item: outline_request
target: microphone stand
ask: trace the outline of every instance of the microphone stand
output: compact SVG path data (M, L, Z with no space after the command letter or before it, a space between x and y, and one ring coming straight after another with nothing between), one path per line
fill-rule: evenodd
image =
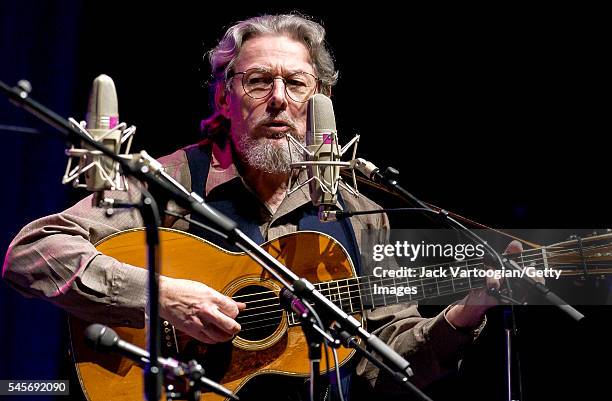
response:
M280 291L279 296L280 304L289 312L295 312L300 320L302 329L308 344L308 354L310 362L310 401L315 401L317 394L319 394L320 378L319 380L322 341L325 340L333 346L340 343L325 332L325 327L322 321L313 308L308 303L304 303L294 294L289 290L285 288Z
M400 172L390 166L383 174L377 169L371 173L370 178L375 181L387 187L401 196L405 200L417 204L422 212L433 213L441 217L446 222L449 227L460 231L473 241L484 246L488 253L496 260L502 269L516 270L520 268L515 261L503 257L484 240L475 233L453 218L449 214L446 210L437 211L431 208L402 187L401 187L397 179ZM577 322L584 318L582 314L546 287L529 276L524 276L521 280L529 285L527 287L548 303L557 307Z
M160 165L141 151L141 156L128 159L121 157L81 132L60 116L29 97L29 89L22 85L12 88L0 80L0 90L6 93L11 101L54 127L70 141L76 145L83 143L95 150L97 150L120 165L124 173L148 184L153 189L161 192L168 199L172 199L180 206L207 221L209 229L246 253L284 286L306 302L313 302L317 309L331 321L335 321L350 334L360 337L367 345L371 347L391 365L392 369L398 372L404 379L408 380L409 363L380 339L366 331L355 318L347 314L323 295L307 280L298 276L268 253L238 228L236 223L205 203L197 193L190 193L177 182L166 175Z
M453 219L446 210L436 211L410 193L399 184L399 170L389 166L383 173L371 163L368 168L372 167L371 171L359 170L372 180L390 189L408 202L420 206L412 210L419 210L425 213L435 213L450 227L461 232L473 241L484 246L488 253L496 259L502 269L521 270L516 262L500 255L485 241L458 221ZM514 310L511 304L511 308L506 310L503 317L504 323L506 354L506 367L505 371L507 380L506 395L508 401L520 400L522 396L522 387L520 365L518 355L513 359L512 344L518 335ZM526 283L528 288L546 302L557 307L571 318L577 322L581 321L585 316L582 314L542 284L527 276L523 276L522 280ZM507 300L519 304L510 297L501 295L499 291L493 290L488 293L502 300ZM516 371L518 377L514 378L512 371L512 359L516 360ZM517 394L517 398L513 397L513 389Z
M159 289L158 276L160 263L159 242L159 234L158 230L161 223L158 206L154 198L147 190L142 188L143 198L139 206L139 209L145 223L147 248L149 295L148 301L149 323L149 346L150 360L145 371L145 395L148 400L159 400L163 383L163 379L162 372L159 366L159 360L161 345L160 339L161 335L161 326L159 316Z
M516 316L513 304L508 306L504 307L503 313L504 329L504 342L506 350L506 368L507 392L507 401L520 401L523 397L522 379L520 361L520 355L516 347L516 343L519 342L518 335L518 330L516 320ZM513 376L513 369L517 373ZM516 397L512 396L516 393Z
M96 206L106 208L107 215L113 215L113 208L136 208L140 213L145 224L147 251L148 289L148 301L147 310L149 319L148 341L149 361L146 365L144 379L146 400L160 400L163 383L163 372L159 365L161 344L161 326L159 317L159 287L158 276L160 269L159 228L161 221L158 207L154 198L144 186L141 190L143 196L140 203L133 203L117 202L113 199L97 197L104 192L94 194L94 200L97 200Z

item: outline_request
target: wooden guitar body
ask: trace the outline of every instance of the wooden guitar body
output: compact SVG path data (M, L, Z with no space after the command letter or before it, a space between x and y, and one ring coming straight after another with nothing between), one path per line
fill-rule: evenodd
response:
M170 277L199 281L230 297L247 302L247 309L239 315L242 330L231 343L208 346L185 336L166 322L162 325L162 341L167 355L185 361L196 358L203 364L207 376L235 392L256 375L269 374L307 377L310 371L306 344L301 327L295 323L295 317L283 311L278 302L278 293L282 287L248 256L242 253L229 252L197 237L176 230L162 229L160 233L162 274ZM89 400L112 400L123 401L143 399L143 371L134 362L121 356L96 353L83 344L83 332L88 323L71 317L70 327L73 355L82 389ZM355 277L355 270L345 249L330 236L314 232L301 232L282 236L263 245L264 249L298 275L316 283ZM119 233L105 239L96 246L99 251L134 266L146 266L146 252L143 229L137 229ZM126 327L112 327L122 339L146 349L146 330ZM341 348L337 352L341 366L351 357L354 351ZM221 400L220 396L207 392L202 395L201 400ZM325 352L321 364L322 372L326 365ZM334 367L334 361L330 358L330 366Z

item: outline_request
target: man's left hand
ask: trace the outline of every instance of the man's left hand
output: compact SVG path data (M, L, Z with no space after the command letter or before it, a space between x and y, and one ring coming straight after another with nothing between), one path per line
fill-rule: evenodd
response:
M488 289L494 288L499 289L501 285L500 279L491 278L487 277L487 288L477 289L473 290L462 300L447 311L446 318L449 323L456 328L461 329L477 328L482 323L486 311L492 307L498 304L498 300L494 297L488 294ZM523 251L522 244L515 240L509 244L504 253L509 254L518 253Z

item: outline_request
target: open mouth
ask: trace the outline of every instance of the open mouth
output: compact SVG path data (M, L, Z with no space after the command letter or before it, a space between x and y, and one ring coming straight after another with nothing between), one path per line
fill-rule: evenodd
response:
M265 124L266 127L277 128L291 128L287 123L279 121L273 121Z
M286 123L278 121L274 121L264 124L264 126L267 132L273 134L268 137L276 139L283 138L285 137L285 133L291 131L292 127Z

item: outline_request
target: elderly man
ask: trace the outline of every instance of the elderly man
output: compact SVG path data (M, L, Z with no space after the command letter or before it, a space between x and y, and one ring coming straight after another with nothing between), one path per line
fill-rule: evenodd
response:
M199 193L210 203L238 222L241 229L256 241L263 242L294 231L312 229L332 233L355 257L362 229L388 229L387 216L355 216L345 222L319 223L307 193L300 190L290 197L286 196L290 159L299 159L299 154L290 155L285 137L286 132L303 141L306 129L306 103L317 91L329 95L337 77L332 58L324 42L324 29L316 23L295 14L255 17L232 26L209 55L213 73L214 113L203 125L208 137L201 143L178 151L161 159L168 173L189 189ZM26 295L45 298L81 318L106 324L143 327L145 318L146 270L119 262L97 251L92 244L113 233L143 225L135 211L124 211L107 220L100 210L91 208L91 200L87 198L63 212L34 221L23 229L14 240L7 255L3 276L15 288ZM367 314L369 327L385 341L411 361L416 374L415 383L424 386L456 367L460 349L476 337L484 321L484 314L491 304L483 292L473 291L465 302L454 304L432 319L421 318L415 305L379 308ZM226 342L241 331L235 319L246 305L235 301L203 283L161 276L160 315L180 330L205 343ZM371 365L362 360L356 370L364 384L379 391L394 390L392 382ZM342 203L350 210L374 209L376 205L368 199L341 192ZM173 221L171 227L206 235L180 221ZM127 195L115 194L133 199L138 197L137 190Z

